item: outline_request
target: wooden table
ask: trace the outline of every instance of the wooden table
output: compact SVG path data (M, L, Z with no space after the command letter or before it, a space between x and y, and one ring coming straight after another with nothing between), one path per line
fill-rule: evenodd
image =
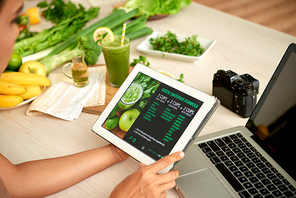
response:
M239 74L249 73L260 81L259 97L289 44L296 41L296 37L292 36L231 16L193 2L189 7L182 9L178 14L164 18L160 20L147 22L147 26L151 27L156 31L165 32L169 30L177 34L190 36L194 34L204 38L212 38L217 40L216 44L203 59L195 62L185 62L147 56L152 68L166 70L176 76L184 74L185 83L208 94L212 94L212 82L213 74L219 69L232 70ZM29 105L26 105L15 109L0 111L0 152L14 163L66 155L109 144L93 133L91 128L98 116L82 112L78 120L70 122L55 118L48 115L34 116L26 116L25 112ZM108 197L114 187L123 179L137 169L138 163L130 158L125 161L117 164L93 176L70 188L49 197ZM224 107L220 106L202 131L200 135L239 125L244 125L247 120L240 117ZM145 37L131 41L131 60L145 54L136 51L136 47ZM102 18L111 13L112 5L102 5L98 19ZM173 189L168 192L168 197L179 197ZM25 7L29 6L39 1L25 1ZM34 27L40 29L41 24Z

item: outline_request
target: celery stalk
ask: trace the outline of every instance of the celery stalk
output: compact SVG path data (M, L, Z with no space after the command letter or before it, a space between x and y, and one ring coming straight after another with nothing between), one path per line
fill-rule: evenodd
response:
M71 51L67 50L64 51L56 55L49 57L44 58L40 60L40 64L41 63L45 66L46 70L47 75L48 74L59 65L60 65L66 62L71 61L72 57L72 55Z

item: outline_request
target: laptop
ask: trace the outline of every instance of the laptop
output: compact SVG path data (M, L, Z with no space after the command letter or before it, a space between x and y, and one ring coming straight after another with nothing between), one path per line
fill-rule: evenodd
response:
M296 90L296 44L290 44L247 122L245 126L239 126L221 131L202 136L198 136L184 157L176 168L179 171L180 175L176 181L176 189L180 196L188 198L199 197L199 198L212 197L226 198L233 197L253 197L257 198L262 197L296 197Z

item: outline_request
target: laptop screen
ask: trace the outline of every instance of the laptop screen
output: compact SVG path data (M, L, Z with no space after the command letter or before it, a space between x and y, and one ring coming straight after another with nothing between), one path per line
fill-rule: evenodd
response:
M278 163L295 179L296 179L296 134L296 44L291 44L279 64L268 84L252 114L247 122L246 127L254 134L254 138L271 156Z

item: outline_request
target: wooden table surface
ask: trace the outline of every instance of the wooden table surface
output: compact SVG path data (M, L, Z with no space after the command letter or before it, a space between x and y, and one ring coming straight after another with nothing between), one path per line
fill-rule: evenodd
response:
M177 34L190 36L195 34L203 38L212 38L218 41L203 59L193 62L187 62L147 56L152 68L165 70L178 77L183 72L185 83L208 94L212 94L212 78L217 69L232 70L239 74L248 73L260 81L259 97L289 44L296 41L296 37L292 36L228 15L193 2L190 6L183 9L177 14L159 20L147 22L147 26L152 27L154 31L165 32L169 30ZM15 164L26 161L61 156L103 146L108 143L93 133L90 129L99 116L83 112L78 119L71 122L62 120L48 115L32 116L24 115L29 105L25 105L15 109L0 111L0 152ZM93 176L70 188L49 197L108 197L114 187L123 179L137 169L138 163L129 157L126 161L117 164ZM222 106L219 107L203 130L200 135L205 134L239 125L244 125L246 120ZM136 50L137 45L146 37L142 37L131 41L131 60L145 54ZM111 5L102 5L100 13L97 19L107 16L113 9ZM179 197L174 190L168 190L168 197ZM25 7L32 6L36 1L25 1ZM47 23L43 23L31 28L39 28L46 27Z

